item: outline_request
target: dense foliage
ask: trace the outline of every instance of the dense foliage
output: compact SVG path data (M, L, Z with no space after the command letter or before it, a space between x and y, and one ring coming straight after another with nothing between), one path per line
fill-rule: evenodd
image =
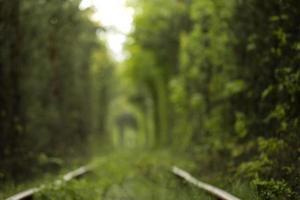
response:
M177 149L185 149L195 154L195 160L208 154L202 162L212 171L221 171L225 174L233 174L235 178L252 182L262 199L299 199L299 168L300 164L299 151L299 104L300 80L299 59L299 26L296 21L300 16L300 4L296 1L261 1L257 0L241 1L212 1L208 0L176 1L170 0L142 1L133 1L137 11L134 22L135 28L128 42L128 50L130 54L124 74L133 84L137 86L133 96L141 101L150 101L149 107L153 109L152 123L156 128L153 134L155 138L155 145L166 144ZM133 102L139 107L139 101Z
M87 155L90 144L99 139L103 142L113 141L120 147L134 146L146 150L168 148L168 157L162 157L158 154L146 156L137 168L131 165L138 157L121 154L113 161L107 160L103 162L104 170L96 181L104 188L99 188L84 181L62 188L62 194L71 199L74 188L81 194L80 189L90 188L90 195L115 196L113 186L120 178L124 185L143 197L149 192L142 193L151 181L163 184L158 173L150 175L159 165L160 159L170 166L176 158L169 152L186 153L196 166L192 169L208 180L225 184L234 183L240 187L250 184L257 192L248 196L269 200L282 199L300 199L300 106L300 25L300 2L293 0L225 0L131 0L130 4L135 10L134 27L126 43L127 57L114 74L114 66L104 42L97 38L104 29L91 20L92 9L79 10L80 0L11 0L0 2L0 160L0 181L11 179L15 180L62 166L64 159ZM40 194L40 198L58 198L51 188ZM133 174L134 180L125 180L126 173ZM125 169L119 170L123 158ZM117 185L117 198L122 184ZM106 192L104 187L110 187L111 194ZM170 177L162 176L167 180L174 180ZM112 176L106 176L110 169ZM173 191L162 189L163 193ZM184 194L182 198L191 198ZM114 108L110 113L109 106Z
M6 180L10 178L17 179L51 169L60 168L66 158L83 155L87 155L88 149L87 145L93 133L101 133L104 138L107 105L109 96L107 83L110 76L104 76L111 73L113 64L103 43L99 41L96 32L102 28L90 19L91 9L79 10L79 1L68 0L40 1L33 0L25 1L13 0L13 1L0 1L0 33L1 56L0 64L0 180ZM92 64L93 59L98 64Z
M265 2L255 0L242 2L236 5L236 11L232 22L234 29L234 33L236 40L233 44L235 50L237 66L242 66L243 72L237 75L247 84L245 90L236 97L233 102L236 109L240 116L235 122L244 124L245 133L240 143L251 147L243 152L248 162L242 163L239 169L243 174L255 179L259 191L264 199L296 199L300 198L300 191L299 184L300 176L299 171L300 161L299 153L300 141L299 130L300 126L299 121L300 117L299 98L300 89L299 46L300 38L299 34L300 28L296 21L300 16L300 3L296 1L279 1ZM251 146L251 141L254 141L256 146ZM239 105L238 101L244 103Z

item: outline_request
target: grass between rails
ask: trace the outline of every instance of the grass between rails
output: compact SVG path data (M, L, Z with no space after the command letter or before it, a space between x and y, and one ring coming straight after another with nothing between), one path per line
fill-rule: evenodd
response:
M97 166L93 172L86 177L80 180L75 180L58 187L54 185L50 185L40 193L35 196L34 200L54 200L59 199L74 200L102 200L125 199L132 200L139 199L146 200L150 199L157 200L169 200L174 199L183 200L187 199L191 200L195 199L214 199L199 189L189 184L184 182L173 175L170 171L171 166L176 165L188 171L193 172L197 171L196 164L187 159L184 155L174 154L167 150L151 151L124 150L118 151L96 159L93 164ZM255 199L255 196L248 186L240 183L234 184L227 184L223 183L224 189L230 189L227 191L232 191L243 199Z

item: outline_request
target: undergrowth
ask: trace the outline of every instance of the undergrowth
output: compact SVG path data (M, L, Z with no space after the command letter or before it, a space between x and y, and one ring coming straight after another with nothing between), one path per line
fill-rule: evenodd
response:
M79 180L74 180L59 186L53 185L48 186L35 196L34 200L54 200L58 199L73 200L104 200L127 199L133 200L137 199L148 200L186 200L213 199L212 197L195 187L187 183L176 177L170 172L171 166L176 165L188 171L195 172L197 167L194 163L186 159L184 155L173 154L166 150L154 151L123 151L113 152L112 154L95 159L93 165L96 166L92 172L84 178ZM235 185L230 184L230 189L242 197L250 197L249 192L249 187L240 183Z

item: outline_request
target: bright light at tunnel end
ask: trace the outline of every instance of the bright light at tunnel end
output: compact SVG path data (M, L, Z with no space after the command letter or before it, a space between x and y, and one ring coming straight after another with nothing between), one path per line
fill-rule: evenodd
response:
M113 28L118 31L108 32L105 36L108 46L110 49L115 60L121 61L125 58L125 54L123 48L124 44L126 40L126 35L131 31L134 12L132 8L126 6L126 0L82 0L80 7L82 9L93 6L95 9L95 13L92 20L98 21L104 26Z

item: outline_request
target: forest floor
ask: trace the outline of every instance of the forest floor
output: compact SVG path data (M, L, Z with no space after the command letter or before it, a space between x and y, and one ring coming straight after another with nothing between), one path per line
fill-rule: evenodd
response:
M93 200L175 200L201 200L214 199L204 192L193 186L183 181L171 173L171 167L175 165L180 167L188 171L195 172L197 169L195 163L187 159L182 155L176 154L176 156L167 150L151 151L124 150L115 152L105 156L98 158L94 161L93 165L97 166L89 175L79 180L75 180L59 187L49 185L49 186L35 197L35 199L52 200L60 199ZM228 188L236 193L245 199L255 199L246 188L235 185L235 188Z
M178 156L175 160L168 151L153 152L129 151L120 151L98 158L94 161L93 165L97 166L90 174L80 180L74 180L58 188L58 187L49 185L49 186L35 197L35 199L43 199L47 200L62 199L75 199L81 200L85 199L92 200L114 200L119 199L130 200L141 199L145 200L152 199L158 200L179 199L177 200L186 199L192 200L195 199L209 199L208 196L197 189L188 184L183 182L172 174L170 170L172 165L176 164L189 169L194 168L193 163L183 159Z

